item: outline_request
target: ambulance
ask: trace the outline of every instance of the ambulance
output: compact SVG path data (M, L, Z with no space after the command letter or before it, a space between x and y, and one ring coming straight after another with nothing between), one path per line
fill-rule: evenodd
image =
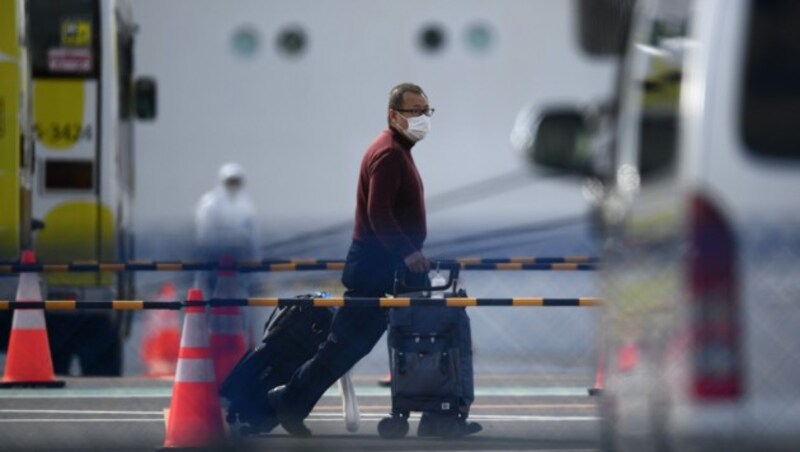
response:
M21 249L33 248L40 263L125 260L133 257L131 205L135 191L132 124L135 118L151 119L155 117L155 83L149 79L133 80L135 26L128 5L114 0L0 0L0 191L0 261L18 260ZM122 340L129 319L113 312L92 312L48 313L47 320L56 373L69 374L76 358L83 375L119 375L121 371ZM106 273L49 273L42 276L48 299L108 300L113 297L132 297L133 281L129 275ZM6 277L0 287L3 299L13 298L13 281ZM3 327L2 336L5 341L9 330Z

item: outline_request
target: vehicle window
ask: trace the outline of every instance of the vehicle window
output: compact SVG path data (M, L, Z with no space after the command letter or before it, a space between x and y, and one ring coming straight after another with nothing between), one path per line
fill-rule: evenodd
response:
M30 41L29 45L33 76L38 77L82 78L96 77L98 71L99 27L97 6L94 0L60 0L56 2L49 0L30 0L28 4L29 29Z
M788 159L800 159L800 25L800 3L796 0L760 0L752 3L744 70L743 99L740 118L744 142L749 151L761 156Z
M688 13L690 1L682 0L657 2L650 30L640 39L636 48L645 62L645 73L643 79L639 81L641 92L641 113L639 121L638 164L642 183L646 183L673 172L676 160L678 140L678 114Z

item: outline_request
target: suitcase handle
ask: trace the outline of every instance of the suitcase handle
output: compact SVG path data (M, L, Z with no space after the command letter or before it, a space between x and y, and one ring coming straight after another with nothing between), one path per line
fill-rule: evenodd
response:
M395 271L394 286L393 291L395 296L401 293L412 292L432 292L445 291L451 288L455 290L461 267L460 263L456 262L445 262L437 261L431 263L432 268L438 270L448 270L448 279L445 285L437 286L417 287L408 285L406 279L408 271L405 265L399 265Z

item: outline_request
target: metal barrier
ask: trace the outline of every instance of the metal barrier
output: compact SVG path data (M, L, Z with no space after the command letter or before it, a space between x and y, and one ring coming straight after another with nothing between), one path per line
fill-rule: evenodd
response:
M29 301L0 301L0 311L35 309L42 309L51 311L98 310L177 310L194 306L223 307L227 306L250 307L281 307L298 306L320 308L334 307L381 308L430 307L595 307L601 304L600 300L592 297L568 298L515 297L511 298L482 298L460 297L449 298L369 297L297 298L254 297L248 298L214 299L198 301L156 301L134 300L88 301L64 300Z
M121 262L76 261L65 263L47 263L25 264L14 262L0 263L0 274L10 274L30 272L44 273L73 272L176 271L202 271L225 270L241 272L277 272L343 270L345 261L341 260L291 259L289 260L244 260L224 264L212 261L145 261L141 260ZM508 270L553 271L592 271L597 269L598 258L586 256L568 256L564 257L522 257L481 259L477 258L464 258L452 260L433 260L444 265L459 265L464 270L495 270L504 271Z

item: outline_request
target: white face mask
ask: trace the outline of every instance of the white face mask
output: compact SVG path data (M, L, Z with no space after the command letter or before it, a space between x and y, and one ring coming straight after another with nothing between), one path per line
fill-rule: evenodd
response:
M408 126L404 133L411 140L416 142L422 140L430 130L431 124L431 117L426 115L421 115L416 117L404 118L408 121Z

